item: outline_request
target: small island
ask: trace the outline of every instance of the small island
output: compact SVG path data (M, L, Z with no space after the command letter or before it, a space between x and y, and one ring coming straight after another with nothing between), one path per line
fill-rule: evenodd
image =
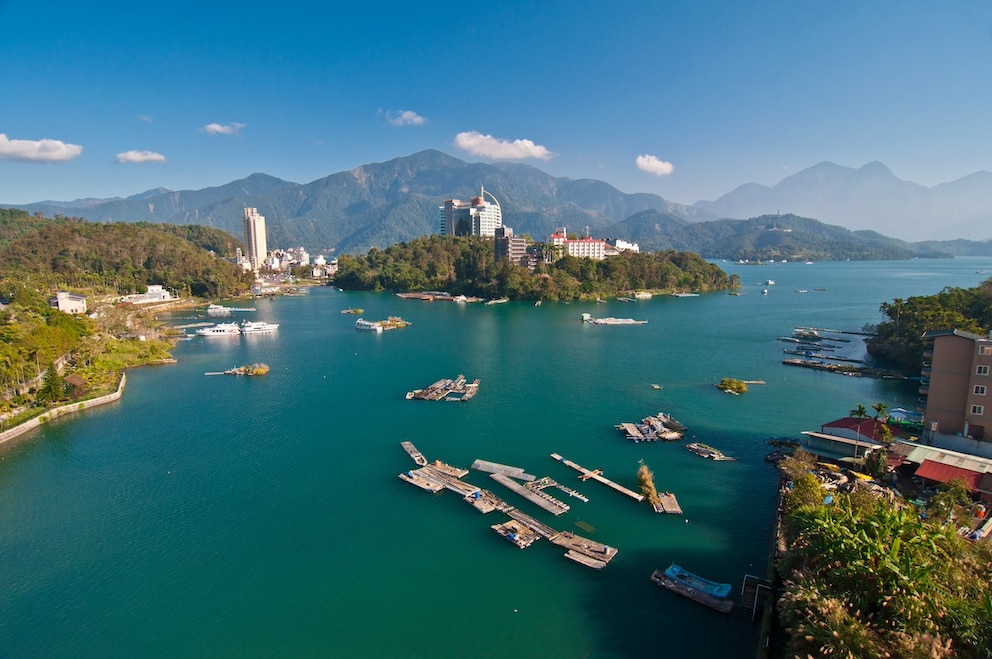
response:
M268 374L269 370L269 366L263 363L257 363L249 365L244 365L219 372L208 372L204 375L224 375L247 376L262 376Z
M723 378L720 382L714 385L720 390L733 395L739 395L748 391L748 387L745 381L733 378Z

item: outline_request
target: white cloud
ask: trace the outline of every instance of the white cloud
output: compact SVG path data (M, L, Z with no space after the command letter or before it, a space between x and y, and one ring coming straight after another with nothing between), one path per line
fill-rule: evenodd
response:
M127 163L165 162L166 158L161 154L149 151L129 150L129 151L121 153L116 156L116 162L120 164Z
M418 126L426 124L428 120L424 117L411 110L402 110L395 113L391 111L387 113L387 119L392 126Z
M490 135L484 135L475 131L461 132L455 138L455 146L477 156L501 160L515 160L531 158L543 160L548 160L556 155L545 147L537 144L527 139L519 139L511 141L495 138Z
M209 123L202 128L210 135L222 134L225 135L231 135L238 134L247 124L234 122L225 125L216 123Z
M636 159L636 166L643 171L659 176L663 176L670 175L675 169L673 164L659 159L653 155L639 155Z
M152 124L153 120L152 116L145 114L137 116L138 121L145 123Z
M58 162L71 160L77 157L82 153L83 147L79 145L70 144L57 140L50 139L34 140L9 140L5 134L0 133L0 160L11 160L29 162Z

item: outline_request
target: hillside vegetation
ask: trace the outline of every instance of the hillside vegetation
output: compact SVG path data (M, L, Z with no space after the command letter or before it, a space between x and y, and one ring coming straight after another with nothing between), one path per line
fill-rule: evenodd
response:
M0 253L0 281L26 283L39 290L58 288L107 288L122 294L144 291L148 284L160 284L177 292L180 296L221 297L240 294L248 290L251 282L241 269L218 256L231 255L240 243L231 235L216 229L198 226L90 223L79 219L58 217L51 221L31 216L22 211L6 210L0 217L0 236L10 236Z
M978 334L987 334L992 328L992 277L974 288L964 289L947 287L935 295L910 297L904 300L899 298L880 304L880 310L888 319L877 326L876 335L868 344L868 349L871 354L891 360L908 370L918 372L926 345L922 335L929 331L957 329Z
M383 250L372 248L365 257L341 256L335 281L340 287L363 290L385 290L395 292L442 290L455 294L492 298L568 300L601 295L615 295L635 289L675 291L701 291L731 288L737 280L695 254L682 252L626 253L600 261L565 256L552 265L541 265L536 272L506 262L494 263L493 242L476 237L455 237L434 235L395 245Z

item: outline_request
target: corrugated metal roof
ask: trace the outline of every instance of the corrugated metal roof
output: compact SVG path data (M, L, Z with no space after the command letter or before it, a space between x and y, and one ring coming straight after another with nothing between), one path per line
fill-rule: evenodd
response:
M962 468L929 460L924 460L920 467L916 471L914 475L930 480L942 483L946 483L954 479L961 479L966 482L969 490L974 491L978 490L983 473Z

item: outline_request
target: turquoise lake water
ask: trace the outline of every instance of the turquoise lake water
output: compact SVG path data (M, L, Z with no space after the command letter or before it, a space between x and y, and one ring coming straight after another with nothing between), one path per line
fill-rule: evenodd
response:
M391 295L312 289L310 295L258 301L252 319L281 323L277 334L200 338L176 346L177 365L131 370L123 400L46 426L0 449L0 657L262 656L409 657L590 656L748 657L754 654L758 628L736 614L725 617L654 586L648 576L673 561L713 580L731 582L737 597L744 574L765 575L775 499L776 471L763 461L766 437L815 430L861 403L914 407L916 383L847 377L784 366L781 337L798 325L851 329L880 321L879 304L892 298L935 293L944 286L974 286L992 273L992 259L720 266L743 277L745 295L710 294L636 302L471 305L403 300ZM414 465L399 444L408 439L429 457L467 468L477 458L515 465L575 488L590 498L588 504L563 496L572 511L555 519L476 471L465 477L559 530L570 530L619 548L618 557L600 573L577 565L544 540L521 552L488 528L506 517L480 514L449 492L431 496L396 478ZM635 444L623 439L613 425L666 410L691 428L688 433L738 459L717 463L697 458L677 443ZM653 469L658 488L676 493L686 515L660 515L554 462L552 451L634 489L639 459ZM483 381L476 399L463 404L404 400L405 392L457 374ZM367 320L400 315L413 325L380 335L357 332L346 307L364 307ZM202 374L254 362L270 364L268 377L206 377ZM642 326L589 326L578 321L583 312L649 320ZM711 385L724 377L767 381L739 397L724 395ZM172 322L196 322L182 312ZM846 350L864 353L857 340Z

